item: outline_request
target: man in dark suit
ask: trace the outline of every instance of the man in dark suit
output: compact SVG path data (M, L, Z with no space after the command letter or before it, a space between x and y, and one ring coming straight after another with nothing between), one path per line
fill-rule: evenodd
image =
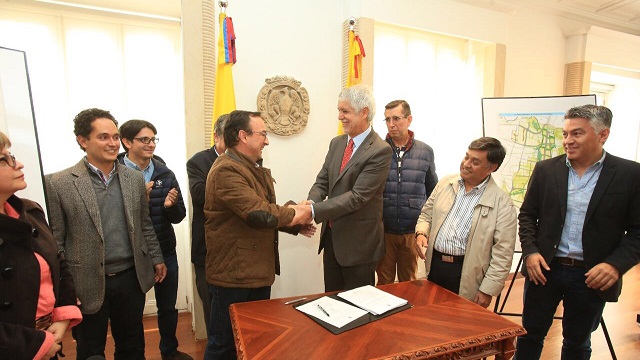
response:
M192 156L187 163L187 171L193 212L191 234L192 232L191 262L193 263L195 271L196 287L203 306L204 317L206 326L208 331L211 302L211 299L208 291L208 287L205 270L206 249L204 224L205 224L204 210L206 182L207 176L214 162L226 149L223 134L224 124L230 115L226 114L220 116L214 125L214 146L208 149L200 151Z
M145 182L142 173L122 165L117 161L120 139L116 120L107 110L89 109L81 112L74 118L74 134L79 145L87 155L72 167L47 176L45 180L51 228L60 251L64 252L72 275L84 320L71 330L77 342L77 359L83 360L96 355L105 356L107 329L109 323L115 344L115 359L144 359L144 331L142 321L146 292L157 282L162 282L167 274L160 246L150 218Z
M375 267L384 254L384 231L382 219L383 192L390 167L392 152L391 147L374 132L371 123L375 113L375 103L371 90L361 84L342 90L338 100L338 117L342 124L345 134L332 138L325 161L309 194L307 203L311 203L310 210L316 222L323 222L319 252L324 249L323 256L325 291L346 290L365 285L375 285Z
M619 158L605 152L603 146L609 136L612 117L611 111L604 106L585 105L567 110L563 132L563 144L566 154L537 163L533 171L519 217L519 234L526 266L522 271L526 278L524 293L523 325L528 334L518 338L516 359L539 359L545 338L559 302L564 301L562 359L589 359L591 354L590 334L597 329L606 301L617 301L622 287L622 275L640 261L640 164Z

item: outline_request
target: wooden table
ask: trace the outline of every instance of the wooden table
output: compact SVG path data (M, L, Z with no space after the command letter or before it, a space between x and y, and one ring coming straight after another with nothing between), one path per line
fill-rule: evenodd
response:
M283 302L294 298L275 299L235 304L230 306L230 311L236 346L239 359L438 359L478 359L494 355L507 360L513 356L516 336L526 334L521 326L440 287L426 280L417 281L380 286L383 290L408 300L414 307L338 335L334 335L301 312ZM306 295L309 301L326 294Z

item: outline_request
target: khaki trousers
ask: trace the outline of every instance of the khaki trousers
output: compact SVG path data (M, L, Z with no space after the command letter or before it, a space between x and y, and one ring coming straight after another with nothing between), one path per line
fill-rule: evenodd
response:
M415 237L414 233L398 235L385 233L385 241L386 253L377 265L378 285L389 284L395 282L396 272L399 282L416 280L416 276L418 264L418 256Z

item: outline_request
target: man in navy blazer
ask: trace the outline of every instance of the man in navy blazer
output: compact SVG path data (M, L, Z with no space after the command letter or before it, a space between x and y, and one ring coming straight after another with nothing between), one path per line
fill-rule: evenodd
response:
M567 110L563 132L563 143L565 154L537 163L533 171L519 217L519 234L526 266L522 269L526 279L524 293L523 325L528 333L518 338L516 359L539 359L545 338L560 300L564 305L562 359L589 359L591 354L590 334L598 327L605 303L617 301L621 291L623 274L640 262L640 164L616 157L603 150L603 146L609 136L612 117L611 111L603 106L585 105Z
M317 223L323 222L319 252L324 249L323 256L325 291L347 290L366 285L374 285L376 264L384 254L384 231L382 218L383 192L391 161L392 151L389 145L374 132L371 123L375 113L375 103L371 90L361 84L342 90L338 100L338 117L342 124L345 134L332 139L323 165L308 195L314 218Z

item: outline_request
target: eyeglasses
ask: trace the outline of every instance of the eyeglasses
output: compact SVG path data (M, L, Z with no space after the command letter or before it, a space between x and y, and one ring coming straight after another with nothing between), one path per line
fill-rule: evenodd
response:
M146 145L150 144L152 141L155 145L156 144L159 142L159 138L155 137L150 138L148 137L140 137L138 138L134 138L134 140L137 140Z
M247 130L249 131L245 131L250 134L254 134L254 133L262 135L265 139L268 135L267 131L263 131L255 132L257 131Z
M402 117L396 116L392 116L384 119L384 121L388 123L392 121L393 122L395 123L402 119L406 118L406 116L400 116Z
M12 154L4 154L3 157L0 158L0 161L2 161L6 162L6 164L14 169L18 168L17 167L17 164L15 156Z

